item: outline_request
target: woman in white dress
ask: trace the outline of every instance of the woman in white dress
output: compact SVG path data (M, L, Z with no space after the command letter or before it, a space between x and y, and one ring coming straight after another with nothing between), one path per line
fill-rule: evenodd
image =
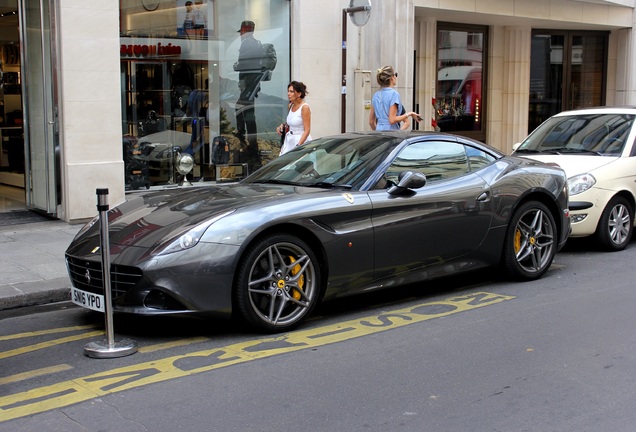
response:
M311 140L310 130L311 128L311 114L310 107L303 100L308 93L306 87L302 82L292 81L288 86L289 111L287 117L286 123L281 125L276 129L279 135L285 134L285 138L281 148L280 156L281 155Z

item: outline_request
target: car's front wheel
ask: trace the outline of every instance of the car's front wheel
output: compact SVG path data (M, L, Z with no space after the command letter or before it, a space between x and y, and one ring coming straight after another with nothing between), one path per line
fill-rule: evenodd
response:
M608 203L600 217L596 233L596 238L604 248L610 251L617 251L625 249L631 239L633 230L633 211L628 201L624 197L616 196Z
M552 215L545 205L537 201L530 201L521 205L512 216L508 227L503 250L503 264L508 273L514 278L528 280L539 278L548 270L554 258L556 251L556 224Z
M305 242L294 236L283 234L274 234L261 239L249 247L239 265L234 292L237 307L241 317L251 325L268 332L277 332L288 331L302 322L311 312L319 301L321 281L316 255Z

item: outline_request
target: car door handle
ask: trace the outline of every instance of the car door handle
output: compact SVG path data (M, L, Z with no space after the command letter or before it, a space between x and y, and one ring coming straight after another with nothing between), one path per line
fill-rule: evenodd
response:
M489 200L490 199L490 195L489 191L484 191L477 199L477 201L481 202L485 202Z

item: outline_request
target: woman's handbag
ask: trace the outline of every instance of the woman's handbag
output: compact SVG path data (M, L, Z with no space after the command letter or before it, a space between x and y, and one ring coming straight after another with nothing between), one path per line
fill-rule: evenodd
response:
M286 135L289 131L289 126L287 123L283 123L281 133L281 139L280 141L281 147L283 146L285 141Z
M282 125L281 136L280 142L281 148L283 147L287 133L289 132L289 126L285 121ZM291 109L292 105L293 104L289 103L288 108L288 116Z

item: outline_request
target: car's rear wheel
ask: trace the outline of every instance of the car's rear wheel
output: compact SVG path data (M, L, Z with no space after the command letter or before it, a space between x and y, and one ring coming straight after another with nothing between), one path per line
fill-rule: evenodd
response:
M596 232L596 238L604 248L610 251L616 251L623 250L628 244L631 239L633 231L633 211L628 201L624 197L616 196L608 203L601 215Z
M507 272L514 278L528 280L539 278L548 270L554 258L556 251L556 244L555 239L557 231L556 224L552 215L545 205L537 201L529 201L520 206L511 218L507 231L503 252L503 264Z
M294 236L283 234L274 234L259 240L248 249L239 265L235 288L236 305L241 316L251 325L268 332L278 332L290 330L302 322L311 312L319 301L320 289L320 273L316 256L309 246L302 240Z

